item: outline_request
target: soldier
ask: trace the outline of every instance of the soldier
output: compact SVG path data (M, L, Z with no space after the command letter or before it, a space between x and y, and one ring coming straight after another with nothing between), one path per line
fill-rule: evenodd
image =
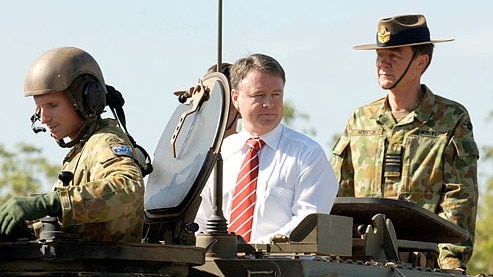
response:
M225 138L232 134L236 133L238 120L241 116L237 110L231 102L229 110L229 113L228 120L225 132L224 137ZM227 79L228 80L228 84L231 90L230 75L230 69L232 65L229 63L222 63L221 68L221 73L223 73ZM208 69L207 74L209 74L215 72L217 72L217 65L213 65Z
M444 269L465 269L473 249L478 196L477 163L479 152L473 136L471 120L465 107L458 103L434 94L427 86L421 83L420 78L429 65L432 57L434 43L444 42L453 40L430 40L430 33L424 15L405 15L380 20L378 24L377 44L355 46L354 49L361 50L377 49L376 68L378 81L381 88L387 91L386 96L354 110L342 135L333 148L332 164L340 185L338 196L395 198L413 202L463 228L469 232L469 239L461 244L439 244L438 265Z
M8 200L0 209L0 233L9 235L16 226L27 220L34 220L49 215L58 217L63 228L73 227L81 237L96 241L141 242L142 237L144 188L142 173L135 161L134 147L125 132L118 127L114 119L102 119L101 114L106 106L107 90L100 67L90 54L80 49L72 47L63 47L50 50L38 58L28 70L24 86L25 96L33 96L35 104L35 113L32 118L33 124L38 120L47 127L53 137L61 147L71 148L63 161L61 171L71 171L74 175L72 182L64 187L61 181L56 182L51 192L29 197L15 197ZM41 126L32 129L38 131Z

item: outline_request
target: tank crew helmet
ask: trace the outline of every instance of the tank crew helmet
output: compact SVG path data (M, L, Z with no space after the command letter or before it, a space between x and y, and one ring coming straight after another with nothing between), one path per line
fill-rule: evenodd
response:
M24 85L24 94L26 97L58 92L64 92L70 100L75 110L83 120L91 122L96 120L104 110L106 103L106 95L107 93L102 72L99 66L93 57L88 53L78 48L72 47L63 47L50 50L41 55L30 67L25 78Z
M59 92L63 92L68 98L77 113L85 123L78 137L66 143L63 138L56 141L62 147L72 147L94 132L96 124L92 124L98 120L106 105L106 99L107 91L101 69L93 57L86 52L78 48L72 47L63 47L50 50L41 55L30 67L27 72L24 82L24 96L33 96ZM37 109L31 118L32 126L34 132L45 131L43 127L34 127L35 122L39 119L40 115Z

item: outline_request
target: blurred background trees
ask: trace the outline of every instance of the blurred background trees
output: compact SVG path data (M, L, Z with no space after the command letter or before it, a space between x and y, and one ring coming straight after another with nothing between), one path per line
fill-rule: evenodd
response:
M493 171L491 170L493 165L493 146L484 146L481 151L479 177L479 204L477 218L475 245L473 255L468 265L468 273L473 274L486 273L493 274L493 224L489 224L493 221Z
M31 145L23 143L19 143L12 149L7 149L0 143L0 203L13 196L26 196L33 193L46 192L56 180L60 166L52 164L42 155L42 150Z

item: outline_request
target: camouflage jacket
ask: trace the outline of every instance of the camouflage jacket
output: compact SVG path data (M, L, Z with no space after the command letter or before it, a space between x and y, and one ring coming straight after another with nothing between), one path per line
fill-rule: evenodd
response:
M350 117L344 132L334 146L331 163L340 184L338 196L365 197L405 198L433 212L468 231L469 239L460 245L440 244L439 265L444 268L464 267L472 254L474 238L478 196L477 169L478 149L473 137L472 126L467 110L461 105L455 102L433 94L426 86L422 85L425 94L422 104L398 123L394 119L388 106L387 96L355 110Z
M130 141L120 128L116 127L113 120L109 119L98 120L95 133L84 142L74 146L66 156L61 170L74 172L73 182L65 188L59 180L54 187L60 197L63 215L61 219L63 228L74 227L81 237L97 241L141 242L144 212L143 202L144 196L144 188L143 179L139 168L134 162L133 156L134 150Z

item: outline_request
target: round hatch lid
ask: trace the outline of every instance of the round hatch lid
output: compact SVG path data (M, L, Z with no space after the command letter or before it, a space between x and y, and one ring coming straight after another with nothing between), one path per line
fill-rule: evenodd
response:
M159 219L167 217L175 217L181 215L200 194L215 164L221 145L227 121L230 102L229 86L226 78L223 74L215 72L207 75L199 81L197 85L188 92L181 92L188 94L186 101L178 106L170 119L163 132L154 153L153 171L149 176L145 191L144 204L147 220Z

